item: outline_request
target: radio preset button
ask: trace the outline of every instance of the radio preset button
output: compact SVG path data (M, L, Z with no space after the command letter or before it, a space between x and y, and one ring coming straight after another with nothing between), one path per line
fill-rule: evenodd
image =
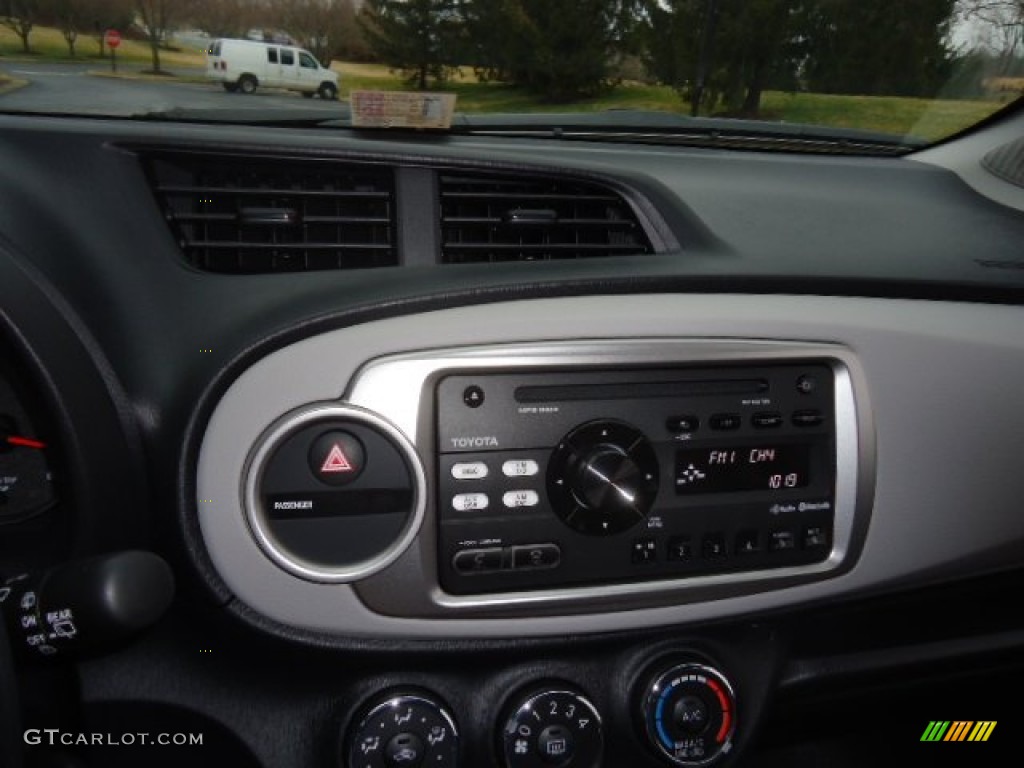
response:
M635 540L632 545L632 562L638 564L645 564L657 562L657 543L655 539L649 537Z
M828 534L825 528L821 526L813 525L815 526L807 526L803 529L802 536L803 549L817 549L826 546L828 541Z
M692 542L690 536L677 536L669 539L667 546L667 558L669 561L680 562L692 560L693 553Z
M789 530L775 530L770 533L769 548L772 551L789 551L795 549L795 538L793 532Z
M538 492L531 490L515 490L504 493L502 498L503 504L506 508L513 509L533 507L538 505L540 500Z
M707 534L703 537L702 544L702 557L705 559L722 559L726 557L726 547L724 534L715 533L713 534Z
M757 553L761 551L760 536L759 531L753 529L740 531L736 535L734 545L734 550L737 555L745 555Z
M487 495L482 493L468 493L455 495L452 500L452 507L457 511L464 511L485 510L489 505L489 499Z
M738 414L732 413L719 413L711 416L709 420L709 425L713 430L720 431L733 431L738 429L741 425L741 418Z
M768 429L777 428L783 425L783 417L781 413L775 412L763 412L754 414L752 418L752 423L755 428L760 429Z
M502 473L507 477L512 478L536 476L540 470L538 462L531 460L510 460L503 463L502 468Z
M699 420L697 416L693 415L679 415L670 417L666 422L666 426L669 431L676 434L690 433L696 431L699 426Z
M512 564L515 569L544 569L557 567L560 563L561 551L556 544L536 544L538 545L516 546L511 548L512 556Z
M454 464L451 469L452 477L457 480L477 480L486 478L490 472L485 462L465 462Z
M501 570L503 562L503 550L499 548L488 548L484 549L468 549L457 552L453 558L453 566L456 571L463 574L480 573Z
M799 427L813 427L821 425L824 420L822 413L816 410L801 410L793 413L792 418L793 425Z

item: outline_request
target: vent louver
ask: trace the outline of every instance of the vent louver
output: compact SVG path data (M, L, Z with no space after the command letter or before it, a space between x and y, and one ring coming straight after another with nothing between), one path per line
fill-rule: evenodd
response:
M602 184L571 179L513 175L442 174L440 179L442 262L453 264L484 262L567 259L646 254L653 252L652 244L633 209L620 193Z
M189 263L200 269L225 273L256 273L376 267L396 265L394 184L392 171L377 167L320 160L312 161L262 157L243 157L197 154L163 154L150 157L150 176L163 212Z

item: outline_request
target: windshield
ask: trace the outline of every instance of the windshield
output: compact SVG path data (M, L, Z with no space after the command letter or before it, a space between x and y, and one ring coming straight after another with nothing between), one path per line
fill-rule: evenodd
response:
M864 146L920 147L960 132L1019 100L1024 90L1024 0L0 0L0 112L101 115L155 119L229 119L236 122L347 122L353 91L447 92L455 95L456 126L465 129L513 125L526 134L531 125L584 124L595 131L611 126L619 137L641 131L651 140L732 130L792 137L794 126L810 130L816 141L861 139Z

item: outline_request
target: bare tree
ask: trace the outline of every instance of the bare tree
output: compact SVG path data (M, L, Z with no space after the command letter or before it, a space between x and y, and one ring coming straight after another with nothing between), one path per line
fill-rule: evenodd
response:
M268 17L273 24L294 38L311 51L326 65L333 56L349 50L366 50L367 46L362 38L362 32L356 21L357 10L363 4L354 0L268 0Z
M162 73L160 58L160 48L166 45L167 38L182 21L190 15L192 3L187 0L135 0L135 10L142 25L151 50L153 73Z
M99 57L103 59L106 55L105 34L108 29L126 29L132 24L134 13L134 0L75 0L83 6L84 22L84 28L97 44Z
M207 0L195 4L189 20L196 27L212 37L242 37L252 28L260 24L266 16L266 3L261 0Z
M41 4L48 19L52 21L60 31L68 47L70 55L73 59L76 55L76 42L84 26L87 13L86 4L87 0L41 0Z
M332 11L333 0L270 0L269 8L278 26L314 53L318 59L328 58L328 28Z
M1004 69L1009 68L1014 60L1024 48L1024 0L960 0L958 11L961 18L968 22L981 25L988 34L989 45L999 54Z
M21 39L24 53L31 53L30 35L38 19L40 9L38 0L0 0L0 24L9 28Z

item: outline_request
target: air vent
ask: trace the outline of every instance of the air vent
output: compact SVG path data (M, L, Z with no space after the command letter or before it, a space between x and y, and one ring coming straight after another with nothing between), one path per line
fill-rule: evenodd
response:
M445 263L463 263L567 259L646 254L653 252L653 248L633 209L620 193L603 184L569 179L511 175L465 175L443 174L440 179L442 227L442 256Z
M332 162L198 154L163 154L150 157L149 166L157 197L188 262L199 269L227 273L256 273L377 267L397 264L394 242L394 184L392 171L372 166Z

